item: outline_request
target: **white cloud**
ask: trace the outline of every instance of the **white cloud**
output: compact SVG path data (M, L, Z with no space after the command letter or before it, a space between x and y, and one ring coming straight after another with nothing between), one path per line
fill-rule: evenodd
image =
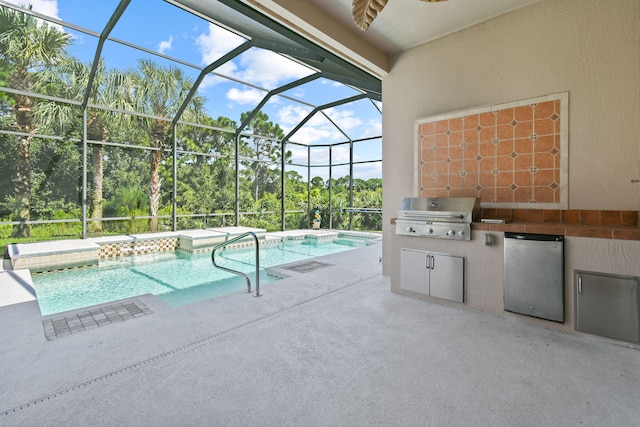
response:
M330 143L331 142L344 141L345 137L322 113L318 112L311 119L307 121L303 127L296 132L292 139L293 141L306 144L312 144L320 142ZM286 134L307 117L311 110L301 106L288 105L278 111L278 122L285 131ZM352 111L341 111L325 110L331 119L344 130L350 129L360 124L360 120L354 117Z
M337 131L337 130L334 125L329 122L325 116L321 112L317 112L307 123L308 126L317 127L322 127L331 129Z
M236 58L233 63L229 62L215 70L216 72L269 89L272 89L281 85L283 81L301 78L312 73L310 69L296 62L268 50L254 48L245 52ZM195 44L201 56L203 64L208 65L245 42L245 39L225 29L213 24L209 24L208 31L197 37Z
M337 110L334 108L324 109L325 112L342 130L347 131L356 127L362 124L362 122L359 118L355 117L355 112L351 110Z
M325 78L321 79L320 78L320 83L324 85L330 85L333 87L341 87L346 86L342 83L334 80L324 79Z
M239 56L239 66L235 77L240 79L263 87L267 89L272 89L277 87L286 82L304 77L312 73L310 69L298 63L273 52L261 49L252 49Z
M158 46L158 51L160 54L164 54L169 50L171 49L173 40L173 36L170 35L168 40L161 41Z
M28 8L29 5L32 5L32 9L33 11L53 18L60 19L59 15L58 4L58 0L7 0L7 4L8 3Z
M288 105L279 110L277 114L279 119L278 123L284 128L287 127L291 129L305 118L309 114L311 110L300 106Z
M379 120L373 119L371 119L367 122L367 126L365 131L361 138L376 137L381 136L382 134L382 122Z
M207 32L199 35L196 39L195 44L197 49L201 56L201 62L206 65L210 64L245 42L245 39L225 29L213 24L209 24ZM208 89L221 83L228 82L226 79L209 74L204 78L199 87L199 92L204 92ZM237 71L234 62L227 62L216 69L215 72L233 77Z
M342 163L349 162L350 158L350 150L348 145L339 145L341 146L336 146L332 148L332 163Z
M373 162L354 165L354 177L362 179L380 178L382 174L382 162ZM311 145L311 165L327 164L329 161L329 152L327 147L315 147ZM332 148L331 158L333 163L348 163L350 154L348 145L339 145ZM307 164L307 148L289 144L286 148L292 152L292 162L299 164ZM320 176L324 179L328 179L328 168L312 168L312 176ZM348 175L348 166L339 166L334 168L334 178ZM302 138L313 139L317 139L318 135L311 132L308 129L303 132ZM304 169L301 174L306 177L306 172ZM363 160L355 158L354 161ZM299 142L297 137L295 142Z
M362 164L354 165L354 178L364 179L377 178L382 178L382 162L374 162L372 163L366 163Z
M218 77L209 74L204 77L202 81L198 87L198 91L203 92L207 90L207 89L216 85L222 81L222 79Z
M235 48L245 42L245 39L225 29L213 24L209 24L207 33L203 33L198 36L195 43L198 50L202 57L202 63L208 65Z
M13 4L28 9L29 5L31 5L33 11L46 16L60 20L58 5L58 0L7 0L7 3ZM46 24L50 26L58 29L63 32L65 32L64 28L57 24L46 22ZM40 22L45 22L41 20L37 20Z
M293 135L292 134L291 141L308 145L312 145L320 143L342 142L346 137L333 126L312 126L312 120L308 122ZM292 129L286 129L284 133L288 133Z
M303 147L298 146L289 144L286 149L291 152L292 156L291 159L293 163L302 164L307 164L307 149Z
M309 126L305 126L300 129L293 135L292 140L303 144L312 145L317 142L322 141L334 140L336 136L335 132L330 131L332 130Z
M236 103L241 104L249 104L256 105L263 99L266 94L265 92L255 89L244 90L240 90L236 88L231 88L227 93L227 99Z

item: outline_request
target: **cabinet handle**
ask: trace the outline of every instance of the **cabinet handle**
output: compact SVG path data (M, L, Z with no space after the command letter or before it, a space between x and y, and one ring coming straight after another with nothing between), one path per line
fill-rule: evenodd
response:
M435 258L434 256L430 256L431 261L430 262L430 269L434 269L435 265Z
M582 279L581 275L578 275L578 293L580 294L584 293L582 291Z

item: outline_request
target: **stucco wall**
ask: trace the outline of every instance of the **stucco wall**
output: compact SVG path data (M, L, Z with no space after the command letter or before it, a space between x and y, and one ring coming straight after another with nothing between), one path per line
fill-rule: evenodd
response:
M578 270L640 276L640 242L589 238L567 238L565 242L565 323L561 324L510 314L503 310L503 234L494 232L495 246L483 246L485 232L474 230L471 243L397 236L391 223L404 196L415 196L413 178L414 121L439 114L569 91L569 209L618 210L640 210L640 184L630 182L640 178L640 17L640 0L618 0L611 2L596 0L543 0L461 32L407 51L392 59L392 71L383 78L384 113L383 118L383 273L391 276L391 290L400 292L400 249L404 247L457 255L466 257L466 306L471 309L507 316L514 316L569 332L573 330L573 271Z
M640 0L618 0L611 2L596 0L542 0L531 5L441 39L413 48L393 58L391 72L383 78L384 112L383 116L384 240L384 273L390 274L392 267L390 251L394 229L390 223L403 197L413 195L413 132L415 120L433 115L565 91L569 91L569 209L586 209L640 210L640 184L630 182L640 178L640 49Z

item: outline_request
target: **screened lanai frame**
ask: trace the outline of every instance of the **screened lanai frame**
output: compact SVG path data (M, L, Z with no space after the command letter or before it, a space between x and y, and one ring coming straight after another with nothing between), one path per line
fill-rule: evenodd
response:
M331 153L333 146L348 145L350 154L349 169L350 184L349 189L349 206L345 210L350 215L349 228L352 228L352 214L358 212L369 213L367 208L353 207L353 165L361 163L380 163L382 159L354 162L354 145L360 142L378 139L382 136L353 139L325 112L333 107L368 98L373 107L381 113L379 108L374 101L380 101L379 80L364 78L360 80L362 73L355 72L350 68L342 75L334 72L340 68L330 64L328 71L314 67L312 74L274 89L269 89L216 72L217 68L252 47L259 47L277 52L291 60L302 61L291 56L292 52L317 61L322 55L316 54L308 42L298 51L277 41L258 39L250 39L204 68L121 40L111 39L109 34L131 0L122 0L100 34L70 23L50 18L32 11L26 11L0 0L0 5L33 15L38 18L99 38L95 59L100 58L100 52L105 40L113 41L137 50L172 61L197 70L200 74L178 113L170 119L95 105L88 102L91 85L88 85L83 101L77 101L51 97L2 87L1 91L73 105L81 107L83 115L83 138L79 139L66 138L71 141L82 144L82 218L76 219L21 221L0 221L0 225L31 224L66 222L82 222L82 238L87 237L87 223L97 220L87 216L88 156L89 145L97 145L149 151L162 150L172 164L172 215L136 216L135 220L146 220L154 218L165 220L170 219L172 229L177 230L179 219L203 217L203 227L209 217L222 216L224 225L226 216L234 215L233 225L240 225L240 216L253 213L240 211L239 199L241 158L238 148L241 138L261 138L275 140L271 137L253 134L243 131L250 121L272 97L282 97L311 109L310 113L281 140L280 173L281 230L286 228L286 213L301 213L301 211L286 211L285 167L289 165L307 167L307 214L311 211L309 186L311 179L311 171L316 167L329 167L329 228L332 228L332 169L347 163L332 164L331 156L327 165L311 165L311 147L328 146ZM203 213L177 214L177 188L178 182L177 159L178 155L193 155L216 158L216 154L178 149L177 127L183 125L209 129L218 132L233 134L235 141L234 153L235 171L235 213ZM265 95L246 120L234 131L180 120L182 113L201 82L209 74L263 91ZM87 108L98 109L158 120L171 121L173 141L172 148L158 148L105 141L87 140ZM320 78L337 81L356 90L358 95L317 106L283 93L297 87ZM317 144L309 145L295 140L296 132L317 114L323 115L344 136L344 140L329 144ZM229 7L236 13L240 13L280 34L293 35L289 30L284 31L279 25L235 0L224 0L219 2ZM287 164L284 154L288 145L307 147L307 164ZM185 5L186 1L180 3L169 1L174 5L185 9L218 25L227 26L201 12L196 11ZM131 220L133 217L101 217L98 221L112 221ZM59 136L27 134L22 136L37 137L45 139L60 140ZM19 136L19 132L2 129L1 133ZM90 82L95 72L95 67L91 71ZM332 57L320 49L325 56ZM373 209L374 213L378 213L380 209Z

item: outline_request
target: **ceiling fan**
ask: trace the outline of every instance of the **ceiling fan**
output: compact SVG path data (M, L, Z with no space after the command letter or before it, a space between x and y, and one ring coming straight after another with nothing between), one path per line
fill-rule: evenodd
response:
M354 21L357 27L364 31L366 31L371 23L377 16L380 11L384 8L388 0L353 0L352 5L352 13ZM445 1L447 0L419 0L425 2L436 2Z

